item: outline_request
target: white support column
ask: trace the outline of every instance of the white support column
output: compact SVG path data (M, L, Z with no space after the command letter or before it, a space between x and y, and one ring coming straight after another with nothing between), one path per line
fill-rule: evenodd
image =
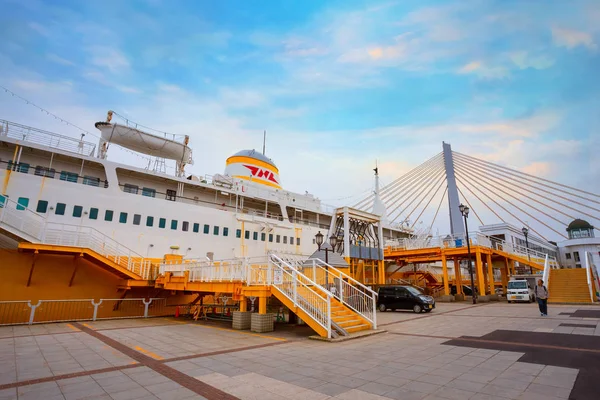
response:
M451 231L452 235L464 235L465 233L463 221L459 208L460 203L454 170L454 166L451 145L443 142L443 150L444 162L448 191L448 198L449 206Z
M349 212L348 207L344 207L343 210L344 232L344 256L347 260L348 259L350 258L350 250L349 229Z

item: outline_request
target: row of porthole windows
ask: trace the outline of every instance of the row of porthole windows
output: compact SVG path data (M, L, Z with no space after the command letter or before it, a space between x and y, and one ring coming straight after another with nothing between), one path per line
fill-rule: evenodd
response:
M283 236L278 234L276 235L269 233L268 236L268 242L272 242L281 243L283 240L283 244L288 244L288 236ZM259 232L252 232L245 230L244 233L244 238L250 241L251 233L252 233L252 240L259 241ZM297 244L295 245L300 245L300 238L298 237L289 236L289 244L292 245ZM260 235L260 241L266 242L267 238L267 234L263 232ZM241 238L242 234L242 230L237 228L236 233L236 238Z
M269 242L288 244L288 236L276 235L269 232L268 237ZM47 213L49 204L47 200L39 200L36 208L36 212L41 213ZM57 215L65 215L66 211L66 203L57 203L54 212ZM73 206L72 217L81 218L83 214L83 207L78 205ZM29 198L20 197L18 200L18 209L24 209L28 207L29 203ZM252 240L259 241L259 232L252 232L246 230L244 233L244 238L249 240L252 234ZM99 209L91 207L87 216L92 220L97 220L99 215ZM111 222L114 218L114 211L106 209L104 213L104 221ZM128 220L128 212L120 212L119 217L119 222L125 224ZM289 236L289 245L300 245L300 237ZM133 214L133 225L141 225L142 216L139 214ZM152 216L146 216L146 227L153 227L155 218ZM162 229L166 228L167 222L167 218L159 218L158 223L158 227ZM182 231L190 231L190 221L182 221L181 228ZM172 219L169 226L173 230L177 230L179 225L179 221ZM199 234L200 228L200 223L192 223L192 231ZM210 225L204 223L203 228L203 234L210 234ZM221 230L219 226L213 226L213 235L218 236ZM222 234L225 237L229 235L229 227L223 227ZM267 234L263 232L260 235L260 241L267 241ZM241 238L242 234L242 229L236 229L236 238Z
M37 205L36 212L41 213L47 213L49 204L47 200L39 200ZM223 236L229 236L229 228L224 226L221 232L220 226L213 226L213 235L219 235L222 231ZM57 215L65 215L67 205L64 203L57 203L54 212ZM72 216L78 218L82 217L83 213L83 207L78 205L73 206ZM91 207L88 213L89 220L97 220L99 216L99 209ZM104 212L104 221L111 222L115 216L115 211L107 209ZM125 212L119 212L118 221L124 224L128 222L129 217L129 213ZM141 225L142 215L138 214L133 214L132 221L133 225ZM155 217L151 216L146 216L145 226L149 227L153 227L155 222ZM158 228L165 229L167 225L167 218L158 218ZM180 225L178 220L173 219L169 221L171 230L177 230ZM182 221L181 226L181 231L190 231L190 221ZM191 223L192 232L200 233L200 223ZM18 204L22 205L26 208L30 200L28 198L19 198ZM204 223L203 228L203 234L210 234L210 225Z

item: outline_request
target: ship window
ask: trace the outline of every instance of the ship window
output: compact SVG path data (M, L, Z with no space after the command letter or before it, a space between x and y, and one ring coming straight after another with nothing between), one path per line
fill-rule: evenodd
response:
M1 195L0 196L0 208L3 208L4 207L7 196Z
M73 182L76 183L78 178L78 174L66 171L61 171L60 176L60 180L69 182Z
M205 234L209 234L210 226L207 224L206 223L203 227L203 233Z
M28 173L30 166L30 164L26 163L19 163L17 166L17 172Z
M263 233L261 233L261 241L265 241L266 239L266 235L263 231Z
M120 213L119 222L122 223L127 223L128 213L124 212L122 212Z
M41 166L36 166L35 171L35 175L39 176L43 176L51 178L54 178L55 174L55 169L53 169Z
M171 189L167 189L166 192L166 199L171 201L175 201L176 199L176 191Z
M96 220L98 217L98 211L100 211L96 208L90 208L89 215L89 219L91 219Z
M17 202L18 204L16 208L17 210L21 210L21 211L26 209L29 203L29 198L19 197Z
M146 225L146 226L151 227L153 226L154 218L153 216L147 216Z
M48 201L43 200L39 200L37 205L36 212L41 213L46 213L47 211L48 205Z
M287 236L283 236L283 244L287 244Z
M83 210L82 206L75 205L73 209L73 217L81 218L80 217L82 216L82 212Z
M253 232L253 240L258 240L258 232Z
M241 231L242 233L241 229L237 229L236 232L236 238L241 238Z
M293 245L294 243L294 237L290 237L290 244Z
M86 185L92 186L99 187L100 182L100 178L91 176L84 176L83 180L83 184Z
M199 223L194 223L193 226L193 231L194 233L198 233L199 231Z
M156 195L156 190L152 188L143 187L142 190L142 195L148 197L152 197L153 199Z
M138 194L139 187L136 185L129 184L125 184L124 187L124 192L134 194Z
M280 235L276 235L276 243L280 243Z
M166 219L164 218L160 218L159 221L159 228L165 228L166 226Z
M566 258L566 259L570 260L571 258L571 253L567 253L565 254Z
M213 235L219 235L219 226L214 226L213 229Z
M134 214L133 220L133 224L136 225L140 225L141 221L141 215L139 214Z
M299 246L300 246L300 238L298 238L300 237L296 238L296 245Z
M182 224L182 230L184 231L188 231L189 229L189 222L187 221L183 221Z
M250 232L246 230L245 233L245 239L250 239Z
M66 208L66 204L64 203L57 203L55 211L56 216L57 215L64 215L65 213Z
M226 236L224 237L228 236L228 229L229 231L228 227L224 227L223 230L223 236Z
M576 262L580 262L580 255L578 251L574 251L576 252L573 252L574 259Z
M105 213L105 218L104 216L105 221L111 221L113 220L113 216L114 212L111 210L106 210ZM58 210L58 207L57 208Z
M273 242L273 234L269 234L269 239L268 240L269 242Z
M177 229L178 221L179 220L172 220L171 223L171 228L172 230L176 230Z

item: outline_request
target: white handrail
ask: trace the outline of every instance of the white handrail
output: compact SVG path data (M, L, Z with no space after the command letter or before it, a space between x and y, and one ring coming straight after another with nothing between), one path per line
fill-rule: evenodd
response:
M549 284L550 269L551 269L548 255L546 255L546 259L545 260L543 274L542 279L545 285L547 290L550 291Z
M309 285L318 286L315 282L311 280L292 266L274 254L269 254L268 259L270 284L291 300L296 306L308 314L314 321L327 330L327 337L331 339L331 301L332 295L328 290L323 290L324 297L316 291L312 289ZM275 271L279 271L282 274L276 278ZM307 283L301 282L305 279ZM273 265L276 269L272 270ZM302 287L301 291L297 290Z
M591 268L592 266L590 262L590 255L588 251L586 251L585 254L585 261L586 275L588 287L590 295L591 302L593 303L595 300L594 286L593 281Z

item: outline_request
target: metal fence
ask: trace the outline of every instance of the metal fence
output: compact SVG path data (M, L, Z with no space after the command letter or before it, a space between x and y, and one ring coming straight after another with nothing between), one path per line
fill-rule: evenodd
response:
M0 301L0 326L26 324L30 325L38 323L77 321L93 321L105 319L134 318L143 318L174 315L177 305L168 305L165 298L128 298L124 299L101 299L97 301L90 299L46 300L40 300L36 303L29 301Z

